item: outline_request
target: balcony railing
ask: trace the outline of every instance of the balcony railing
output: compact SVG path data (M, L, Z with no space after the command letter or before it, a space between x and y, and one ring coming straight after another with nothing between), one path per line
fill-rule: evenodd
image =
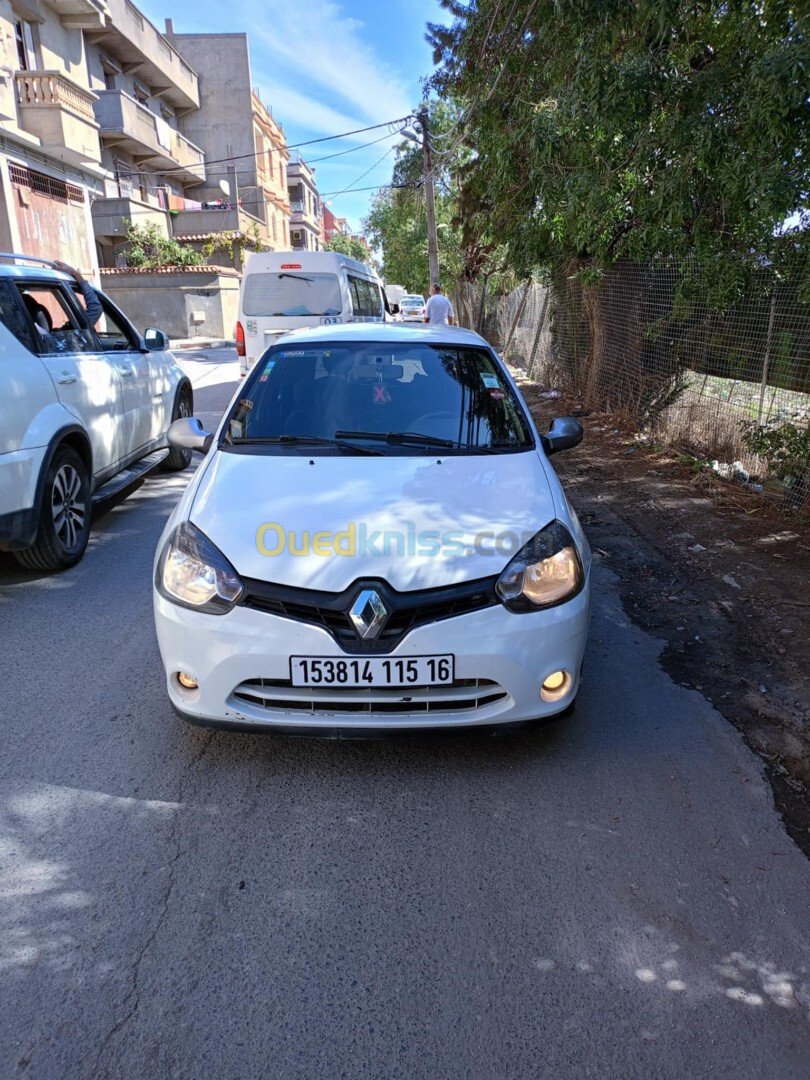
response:
M21 106L59 106L68 110L91 123L95 122L93 104L97 99L96 95L73 82L61 73L56 71L25 71L16 73L15 77L17 100Z

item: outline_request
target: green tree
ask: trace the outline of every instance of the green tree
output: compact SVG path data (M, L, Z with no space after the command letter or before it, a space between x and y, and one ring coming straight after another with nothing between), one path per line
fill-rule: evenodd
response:
M642 324L643 286L613 292L613 311L607 312L612 289L597 286L621 258L633 262L680 260L689 270L679 285L682 321L688 322L689 294L700 292L721 308L732 305L764 262L806 268L810 232L779 236L780 223L805 206L810 185L810 112L807 101L810 55L807 6L776 0L639 0L632 4L609 0L441 0L454 22L427 28L438 69L431 83L434 91L459 103L460 116L448 136L446 154L468 153L457 170L461 227L474 230L486 219L491 240L504 245L509 265L522 277L543 270L563 285L574 277L583 286L589 345L587 378L606 402L611 374L604 364L608 318L626 320L620 334L626 354L643 358ZM634 369L644 375L643 359Z
M350 236L342 234L335 234L330 240L325 243L324 250L339 253L355 259L364 263L368 263L370 259L370 251L360 239Z
M775 250L774 230L789 214L806 204L810 181L810 111L807 107L810 14L807 7L779 0L640 0L632 4L601 0L441 1L455 18L452 26L430 25L428 34L438 66L434 88L459 100L462 110L451 147L469 145L476 151L464 168L460 208L465 215L489 214L494 236L508 245L509 255L519 273L575 259L596 273L622 256L638 260L667 256L696 256L698 265L712 266L712 284L718 289L737 286L740 272Z
M205 260L203 254L165 235L156 223L140 225L124 220L127 227L126 238L129 246L125 255L127 266L132 267L155 268L195 265L203 264Z

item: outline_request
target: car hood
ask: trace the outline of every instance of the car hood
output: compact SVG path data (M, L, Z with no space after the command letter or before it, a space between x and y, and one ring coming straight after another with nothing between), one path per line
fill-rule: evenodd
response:
M260 455L217 451L200 481L188 519L210 538L242 576L325 591L342 591L358 578L382 578L397 590L412 590L474 580L499 573L528 538L554 518L554 501L537 452L478 456L319 456L316 450L300 454ZM500 535L498 552L493 535ZM342 553L334 555L334 542Z

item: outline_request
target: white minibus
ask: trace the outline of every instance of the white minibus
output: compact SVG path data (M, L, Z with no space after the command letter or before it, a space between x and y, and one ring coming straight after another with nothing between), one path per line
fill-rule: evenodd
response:
M382 322L391 317L391 311L379 277L368 265L336 252L287 251L254 253L248 259L240 291L238 322L236 328L236 340L242 375L246 374L279 335L294 328L351 322Z

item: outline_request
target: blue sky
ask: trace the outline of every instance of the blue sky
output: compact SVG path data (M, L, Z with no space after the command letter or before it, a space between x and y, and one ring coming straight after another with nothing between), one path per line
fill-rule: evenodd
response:
M426 21L446 21L437 0L236 0L231 4L206 0L175 6L154 0L135 0L161 31L166 17L173 18L175 32L247 32L250 44L253 83L284 128L290 144L394 119L410 112L421 98L420 79L431 73L431 52L424 38ZM363 187L390 182L393 152L382 158L397 140L388 137L372 146L314 165L320 192L329 193L354 185ZM358 229L374 192L367 191L326 198L335 215L347 217ZM385 129L301 150L309 161L380 138Z

